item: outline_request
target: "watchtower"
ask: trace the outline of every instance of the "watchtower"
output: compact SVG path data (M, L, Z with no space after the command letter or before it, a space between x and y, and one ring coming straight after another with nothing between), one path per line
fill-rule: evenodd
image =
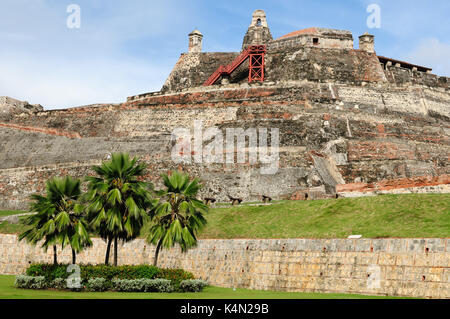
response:
M252 16L252 20L250 25L244 37L243 41L242 50L244 50L248 47L252 45L264 45L273 39L268 26L265 12L262 10L255 10Z
M359 36L359 49L370 53L375 53L374 44L374 36L366 32L363 35Z
M201 32L199 30L195 29L189 35L189 42L188 53L192 53L201 52L202 48L202 40L203 36Z

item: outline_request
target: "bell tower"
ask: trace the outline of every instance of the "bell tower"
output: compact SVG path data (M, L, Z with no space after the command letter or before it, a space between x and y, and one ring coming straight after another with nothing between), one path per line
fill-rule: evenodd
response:
M249 45L261 45L266 44L273 39L268 26L265 12L262 10L254 10L251 23L244 37L243 41L242 50L246 49Z

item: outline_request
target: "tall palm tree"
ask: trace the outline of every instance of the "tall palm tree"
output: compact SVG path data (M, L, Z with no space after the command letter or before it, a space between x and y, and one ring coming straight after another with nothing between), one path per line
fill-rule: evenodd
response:
M20 240L25 238L30 242L34 244L44 238L43 248L47 249L49 245L53 245L54 251L54 263L57 264L56 249L56 244L61 244L63 250L66 245L70 245L72 252L72 263L76 264L76 253L80 252L83 248L92 245L87 229L87 224L84 219L83 208L78 202L81 196L80 181L69 176L60 178L55 177L47 181L46 186L47 196L35 195L31 196L34 201L30 207L32 210L37 211L37 215L31 215L25 222L33 228L23 233L19 237Z
M129 154L125 153L113 153L110 161L104 161L101 165L92 167L99 177L87 176L88 186L88 191L86 199L89 201L88 210L88 219L92 227L107 243L107 249L105 259L105 264L109 264L109 259L111 243L114 241L114 265L117 265L117 246L119 240L125 241L129 241L139 236L142 227L147 217L147 211L151 204L151 192L152 187L151 183L142 182L138 179L145 173L145 163L137 164L137 157L130 159Z
M30 212L35 212L37 213L27 217L24 222L26 225L31 226L28 230L23 232L19 236L20 241L24 239L35 246L39 241L44 240L42 247L47 251L49 246L53 246L53 264L57 264L57 245L59 242L54 222L55 212L54 208L48 200L46 196L35 194L31 195ZM46 231L44 231L44 226L46 226Z
M154 260L154 265L157 266L158 256L161 248L168 248L173 247L176 243L180 245L182 251L184 252L197 244L197 234L206 224L206 220L203 215L208 212L208 207L200 200L195 198L201 186L197 179L190 180L189 175L176 171L169 176L166 174L162 175L163 181L166 189L158 192L159 198L150 211L152 222L147 239L148 242L157 245Z

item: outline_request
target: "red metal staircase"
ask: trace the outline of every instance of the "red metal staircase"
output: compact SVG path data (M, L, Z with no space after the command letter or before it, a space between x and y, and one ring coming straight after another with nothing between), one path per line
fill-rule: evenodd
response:
M264 81L264 56L266 52L266 45L254 45L247 48L229 64L225 66L220 65L202 85L205 86L213 85L221 76L225 75L229 75L236 69L249 57L249 75L248 79L249 83L256 81Z

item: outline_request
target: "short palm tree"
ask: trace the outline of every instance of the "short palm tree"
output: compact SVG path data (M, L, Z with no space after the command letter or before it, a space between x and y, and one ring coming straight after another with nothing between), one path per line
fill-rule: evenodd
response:
M88 192L85 197L89 203L88 208L88 218L90 225L107 243L107 249L105 259L105 264L109 264L109 259L111 243L114 241L114 265L117 265L117 248L118 240L129 241L139 236L142 227L147 218L147 211L151 204L151 191L152 187L151 183L142 182L138 179L145 173L145 163L137 164L137 157L130 159L129 155L125 153L115 153L111 155L111 160L103 162L100 166L94 166L93 169L100 177L87 176L88 186Z
M156 250L154 260L154 265L157 266L158 256L161 248L168 248L173 247L176 243L180 245L182 251L184 252L197 244L197 233L207 224L203 214L207 213L208 207L200 200L195 198L201 186L197 179L190 180L189 175L176 171L170 175L164 174L162 177L166 189L158 192L160 198L154 203L154 207L150 210L150 214L152 221L147 239L148 242L156 245Z
M34 245L40 240L44 239L43 247L46 249L53 244L54 256L54 263L57 264L56 247L57 244L61 244L63 250L68 244L72 250L72 263L76 264L76 254L92 244L87 229L87 224L84 218L83 207L78 202L81 195L80 180L68 176L64 177L55 177L47 181L46 186L46 196L36 195L32 195L33 202L30 206L30 210L37 212L26 219L26 223L32 227L19 236L20 240L25 239Z

